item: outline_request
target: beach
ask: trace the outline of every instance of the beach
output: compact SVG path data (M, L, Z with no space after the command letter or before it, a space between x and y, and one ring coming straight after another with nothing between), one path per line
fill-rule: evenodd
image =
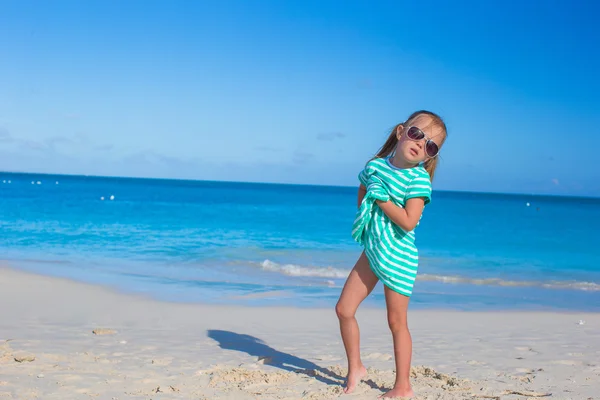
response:
M175 1L127 2L91 1L0 1L0 21L6 40L0 40L0 100L0 400L169 400L277 400L378 399L390 393L414 394L414 400L600 400L600 169L597 164L600 117L600 58L591 51L600 41L600 1L508 2L431 2ZM582 143L574 146L571 128L556 121L583 127ZM357 299L363 298L356 316L360 329L360 355L353 315ZM404 19L426 14L425 25ZM352 362L349 384L346 352L344 339ZM396 386L396 358L401 372Z
M0 398L29 399L323 399L342 397L361 399L374 399L392 386L394 369L391 338L382 308L362 308L358 314L362 337L361 353L370 374L351 395L343 395L341 383L345 372L345 359L334 310L329 308L254 307L163 302L138 295L119 293L110 288L19 271L4 264L0 271ZM418 310L408 313L414 343L412 383L418 399L527 399L546 395L558 399L600 399L600 314L578 312L478 312Z

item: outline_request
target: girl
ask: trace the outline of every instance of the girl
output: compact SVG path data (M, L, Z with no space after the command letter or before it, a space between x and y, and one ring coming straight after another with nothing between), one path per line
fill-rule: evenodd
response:
M348 374L344 393L351 393L367 372L360 358L359 339L359 329L355 316L358 306L371 292L379 280L383 282L386 302L388 323L392 333L396 368L396 380L393 388L382 397L413 397L413 392L409 381L412 350L412 342L407 323L407 309L418 267L418 253L414 243L415 236L414 231L420 220L424 207L431 199L431 184L438 160L437 156L447 134L445 124L439 116L429 111L417 111L411 115L406 122L397 125L377 154L359 175L360 184L358 194L359 209L353 228L352 236L365 248L348 277L336 307L342 337L348 361Z

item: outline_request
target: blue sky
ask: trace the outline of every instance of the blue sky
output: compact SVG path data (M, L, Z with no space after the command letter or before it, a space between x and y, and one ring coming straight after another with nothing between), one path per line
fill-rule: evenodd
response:
M529 1L525 2L443 1L414 2L402 1L52 1L0 1L0 170L36 172L347 185L358 185L356 174L387 137L390 128L418 109L426 108L443 115L450 130L434 185L435 189L585 195L600 196L600 168L596 162L600 139L600 53L599 5L591 1Z

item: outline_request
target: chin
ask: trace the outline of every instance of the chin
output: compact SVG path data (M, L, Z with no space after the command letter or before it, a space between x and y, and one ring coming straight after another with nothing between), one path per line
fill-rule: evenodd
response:
M403 153L404 159L409 162L413 162L413 161L415 157L416 156L412 155L410 151L406 151L408 152Z
M414 156L411 154L405 154L405 160L410 163L413 164L417 164L421 162L419 158Z

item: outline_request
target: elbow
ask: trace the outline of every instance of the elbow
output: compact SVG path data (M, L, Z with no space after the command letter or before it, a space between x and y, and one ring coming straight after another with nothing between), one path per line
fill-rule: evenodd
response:
M400 227L406 232L410 232L412 231L416 228L416 224L411 223L409 224L403 224L405 225Z
M418 224L420 219L420 212L419 214L411 213L407 213L406 218L402 221L403 223L401 227L405 232L410 232L414 230Z
M406 232L410 232L413 231L418 223L418 221L412 221L408 220L410 221L403 221L403 223L398 225Z

